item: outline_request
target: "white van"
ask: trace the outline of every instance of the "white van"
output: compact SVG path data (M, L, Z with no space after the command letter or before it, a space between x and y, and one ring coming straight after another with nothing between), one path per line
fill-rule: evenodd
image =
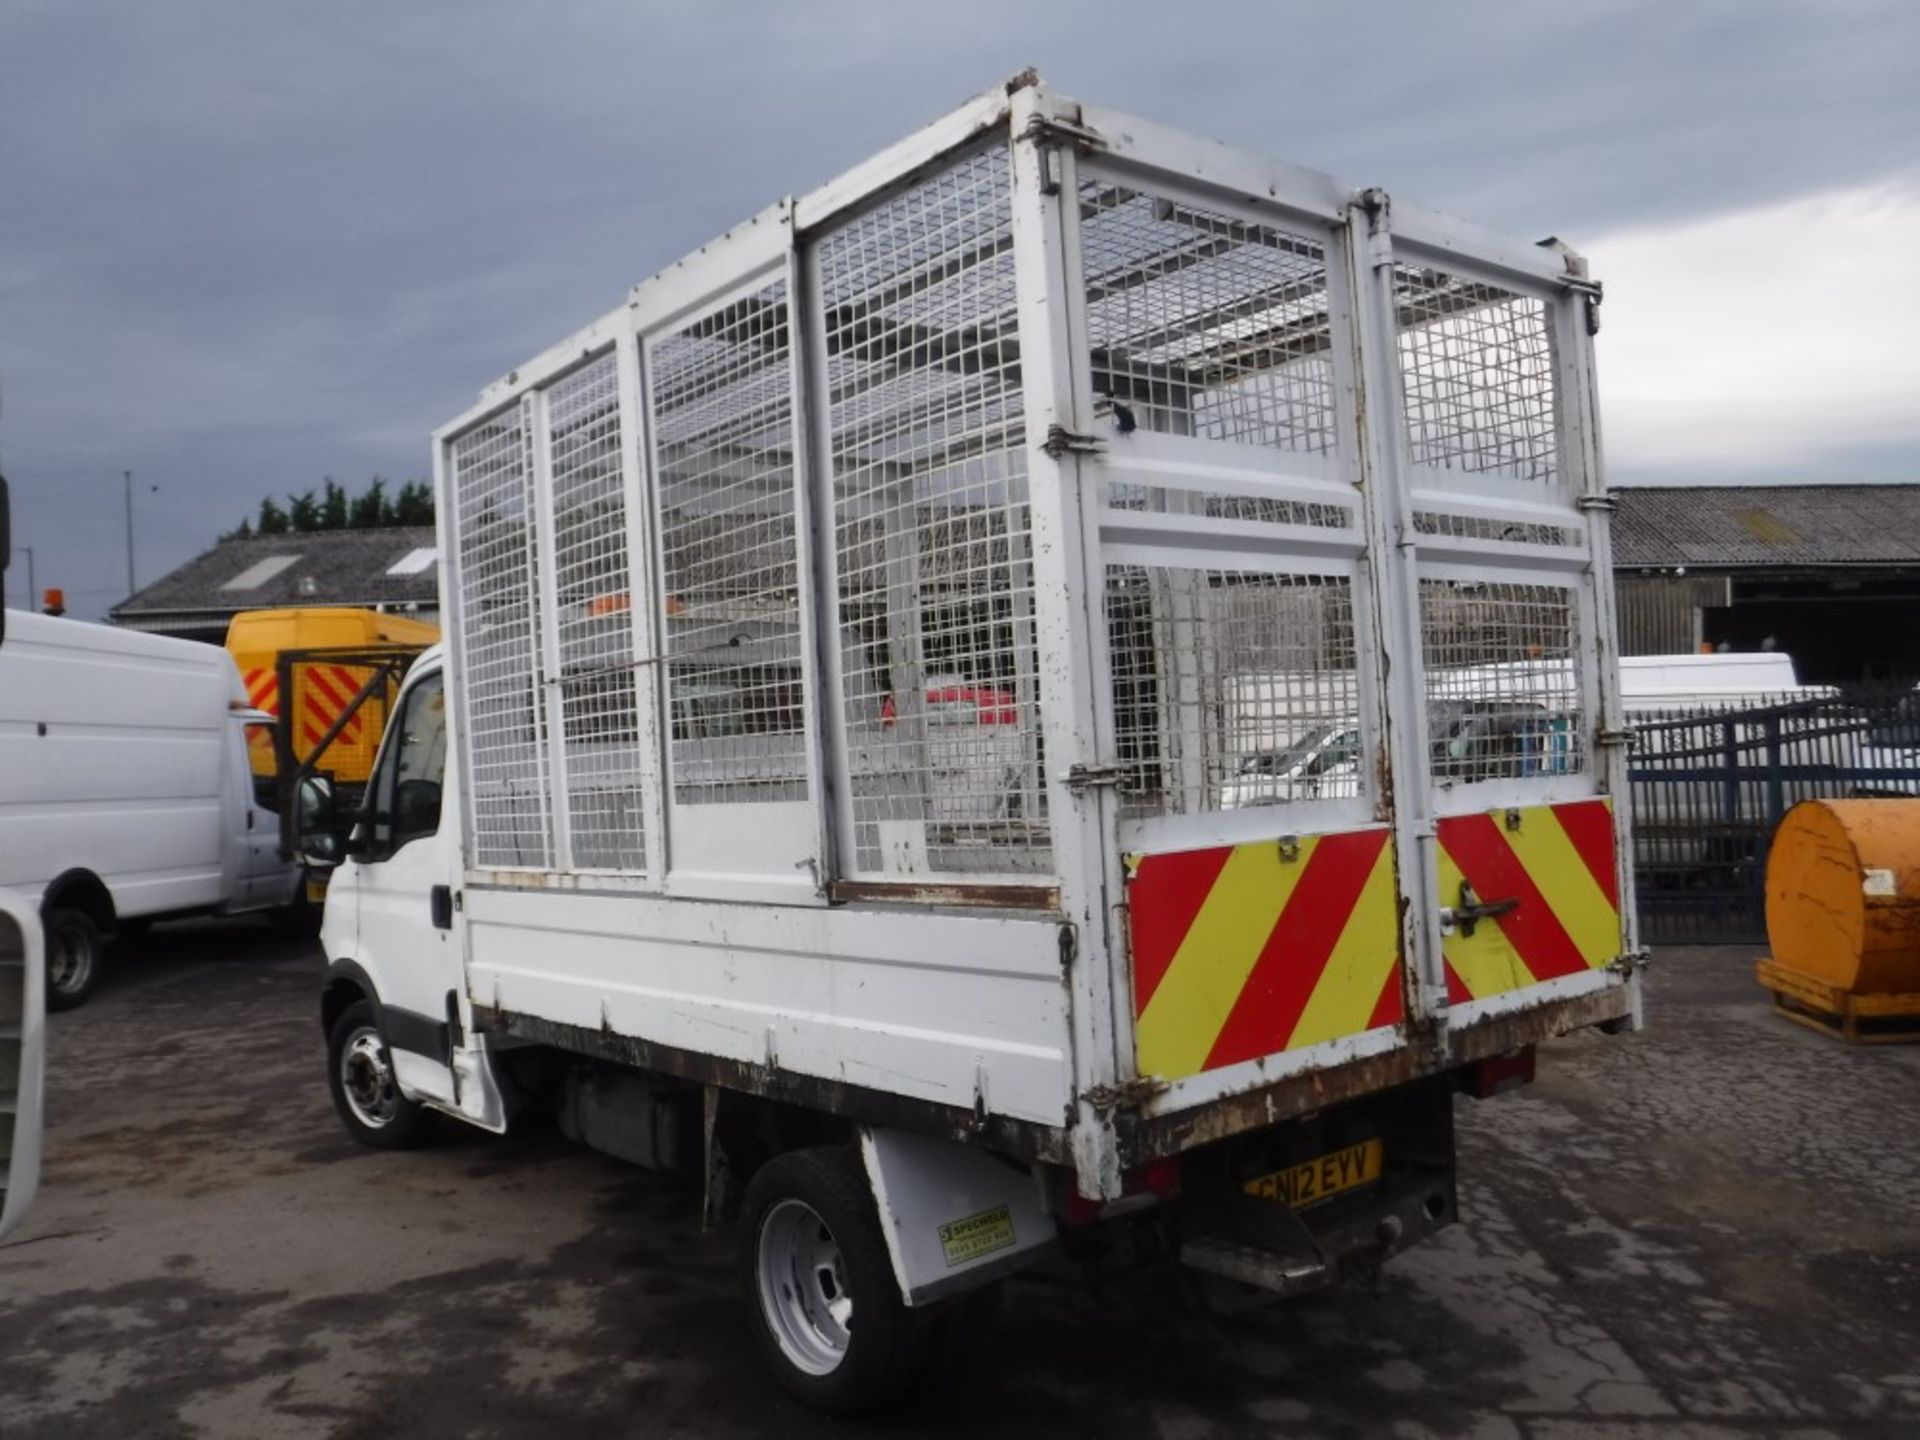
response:
M218 647L16 611L6 616L6 645L0 652L0 886L12 887L39 906L47 929L48 1007L66 1009L83 1001L98 977L104 941L169 916L275 910L291 924L306 923L306 896L299 862L281 858L270 789L258 794L247 759L247 726L273 724L272 716L250 709L232 657Z

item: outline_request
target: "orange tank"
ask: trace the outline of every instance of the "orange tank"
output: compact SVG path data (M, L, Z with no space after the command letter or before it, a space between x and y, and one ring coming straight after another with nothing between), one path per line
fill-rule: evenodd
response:
M1885 799L1805 801L1788 810L1773 838L1766 869L1766 920L1773 961L1852 994L1920 993L1920 799Z

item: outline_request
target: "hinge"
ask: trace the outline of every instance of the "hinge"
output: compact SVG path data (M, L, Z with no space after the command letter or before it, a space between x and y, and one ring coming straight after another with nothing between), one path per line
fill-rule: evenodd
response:
M1106 148L1106 142L1097 132L1071 121L1035 113L1031 118L1021 138L1036 144L1040 159L1041 193L1051 196L1060 194L1063 187L1059 153L1062 146L1071 146L1082 153L1089 153Z
M1095 787L1112 787L1120 785L1126 777L1127 768L1116 764L1089 764L1077 763L1068 767L1063 777L1063 783L1071 794L1078 796Z
M1576 501L1576 508L1584 512L1616 512L1619 507L1619 499L1609 492L1595 495L1582 495Z
M1580 296L1583 301L1585 328L1589 337L1597 336L1600 331L1600 308L1603 298L1603 288L1599 282L1579 277L1570 277L1562 280L1564 286Z
M1098 1112L1110 1112L1124 1108L1134 1108L1169 1089L1169 1082L1158 1077L1148 1076L1125 1081L1093 1086L1083 1092L1082 1099Z
M1036 113L1030 118L1021 138L1034 142L1049 141L1071 145L1084 153L1107 149L1107 142L1097 131L1076 122Z
M1603 729L1596 733L1595 740L1597 745L1604 748L1632 748L1636 743L1637 735L1633 730Z
M1610 972L1626 976L1630 976L1639 971L1646 969L1651 964L1651 951L1645 948L1625 952L1608 962L1605 968Z
M1061 425L1049 425L1046 437L1040 448L1051 457L1057 459L1068 453L1079 454L1101 454L1104 448L1098 437L1068 430Z
M1391 200L1387 191L1377 186L1356 192L1351 202L1359 205L1367 217L1368 256L1370 264L1376 269L1393 266L1394 258L1391 231Z

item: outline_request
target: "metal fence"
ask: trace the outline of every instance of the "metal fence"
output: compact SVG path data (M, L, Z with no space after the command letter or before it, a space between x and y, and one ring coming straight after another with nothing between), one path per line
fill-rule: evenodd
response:
M1639 910L1644 938L1656 943L1759 942L1765 940L1764 877L1770 837L1785 811L1804 799L1920 794L1920 691L1889 695L1781 697L1730 707L1638 712L1632 716L1635 741L1629 772Z

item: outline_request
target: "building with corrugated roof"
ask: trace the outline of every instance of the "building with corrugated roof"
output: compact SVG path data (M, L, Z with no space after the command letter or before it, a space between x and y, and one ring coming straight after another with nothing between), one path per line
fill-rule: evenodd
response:
M437 548L433 526L312 532L230 538L137 592L109 612L110 623L129 628L223 644L230 619L239 611L290 606L340 606L390 611L437 623L439 612Z
M1825 484L1821 485L1619 488L1612 545L1620 607L1622 652L1629 655L1692 652L1704 647L1744 651L1776 649L1793 655L1802 682L1839 684L1920 679L1920 484Z

